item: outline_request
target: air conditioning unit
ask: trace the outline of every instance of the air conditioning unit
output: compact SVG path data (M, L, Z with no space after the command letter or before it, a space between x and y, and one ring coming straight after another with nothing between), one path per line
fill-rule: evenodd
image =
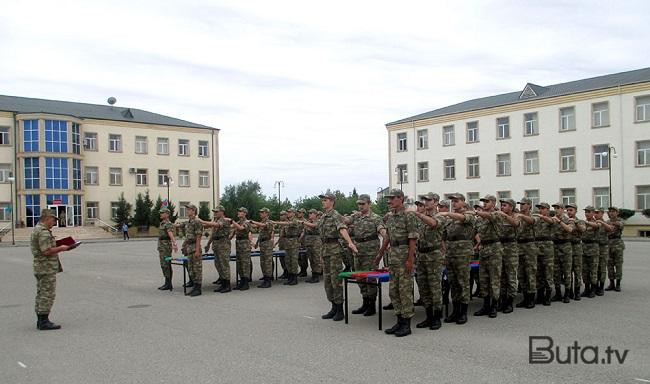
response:
M136 169L134 168L129 168L129 174L134 174L136 173Z

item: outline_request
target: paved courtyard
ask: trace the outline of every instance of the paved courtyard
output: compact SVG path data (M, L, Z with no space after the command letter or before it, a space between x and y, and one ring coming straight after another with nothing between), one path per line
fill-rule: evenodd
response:
M526 310L520 309L509 315L500 314L496 319L471 317L465 326L444 324L439 331L419 330L414 325L424 317L422 308L417 309L412 335L401 339L378 332L376 318L351 315L350 324L321 320L320 315L329 308L322 285L301 283L294 288L275 283L273 288L223 294L213 293L209 283L217 278L213 262L204 263L204 295L196 298L182 296L180 268L174 267L174 292L156 291L162 280L154 240L123 242L89 243L61 256L65 272L58 275L57 297L51 318L64 327L60 331L37 332L33 305L35 282L32 273L32 258L28 247L0 247L0 383L324 383L431 383L436 382L481 383L641 383L650 381L650 242L627 242L622 293L606 292L604 297ZM529 364L529 335L550 336L561 349L562 358L566 357L566 347L577 341L580 346L598 346L602 358L606 347L629 351L623 364ZM352 286L351 309L361 305L357 286ZM394 320L392 312L384 311L384 325L391 326ZM254 281L260 276L258 259L254 259ZM479 299L472 300L470 313L480 307ZM388 301L387 284L383 296Z

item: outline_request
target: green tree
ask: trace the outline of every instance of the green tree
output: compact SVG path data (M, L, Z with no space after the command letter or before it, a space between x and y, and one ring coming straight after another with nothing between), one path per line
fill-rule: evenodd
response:
M167 207L170 211L169 215L169 219L173 224L178 219L178 215L175 212L175 208L174 204L170 201Z
M292 206L291 202L287 199L283 200L279 206L277 196L278 195L274 195L266 199L265 205L270 211L270 218L273 220L278 220L280 215L279 214L282 210L286 210Z
M151 210L150 217L150 225L154 226L155 227L159 227L160 223L160 210L162 207L163 203L162 199L159 195Z
M385 198L380 198L375 201L372 205L372 210L377 214L382 216L386 214L387 213L389 209L387 201Z
M642 214L648 218L650 218L650 209L644 209L642 212Z
M634 216L635 212L636 211L628 209L622 208L620 209L619 210L619 216L622 220L626 220L631 217Z
M153 200L152 200L148 189L147 189L144 196L144 203L146 207L148 213L149 213L152 211L154 204ZM149 220L147 225L152 225L150 218L151 220L150 213L149 216Z
M211 211L209 207L209 203L207 202L200 202L198 216L201 219L205 221L210 221L210 215Z
M142 194L138 192L135 204L135 213L133 217L133 225L140 227L148 227L150 219L150 215L151 211L147 206L144 199Z
M311 209L322 210L322 204L320 199L318 196L314 196L310 197L305 196L304 198L301 198L295 201L295 207L298 208L303 208L308 211Z
M240 207L246 207L249 213L248 218L258 219L259 215L259 209L266 205L267 201L265 197L261 192L261 187L259 183L249 180L236 185L232 185L226 186L220 200L221 205L225 208L225 213L227 217L234 218L236 217L237 209Z
M132 205L126 201L124 197L124 193L122 192L119 197L118 202L115 218L112 219L116 224L127 223L127 225L131 225L131 215Z

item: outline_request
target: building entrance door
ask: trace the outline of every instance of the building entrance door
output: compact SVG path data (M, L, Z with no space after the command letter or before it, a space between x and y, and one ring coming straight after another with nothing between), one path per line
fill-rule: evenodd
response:
M68 205L48 205L48 209L53 210L56 214L57 218L59 219L55 225L55 227L70 227L74 226L73 207Z

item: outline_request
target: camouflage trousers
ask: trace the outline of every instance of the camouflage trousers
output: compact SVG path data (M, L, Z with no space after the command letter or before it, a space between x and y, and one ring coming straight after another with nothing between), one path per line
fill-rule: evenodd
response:
M624 253L624 249L625 247L623 241L617 239L617 240L610 242L609 248L608 271L608 279L622 279L622 269Z
M172 255L172 251L171 242L167 241L158 245L159 259L160 264L163 276L167 279L171 278L172 276L171 260L165 260L166 258L170 258Z
M479 267L479 279L480 295L483 297L491 297L497 300L500 296L501 273L503 250L501 243L498 242L481 246L479 253L480 266Z
M572 266L571 270L573 275L574 283L575 285L580 286L582 282L582 267L583 251L581 243L573 243L572 246L573 255L572 260Z
M503 249L501 275L501 285L500 292L502 296L514 298L517 294L517 275L519 264L519 250L516 242L502 244Z
M230 281L230 264L231 242L227 237L223 239L215 240L212 244L212 249L215 257L214 261L215 267L218 273L220 279L224 281Z
M305 239L306 252L306 256L309 261L311 268L313 274L322 274L322 260L321 256L322 250L322 243L319 236L314 236L315 238L311 240L310 235Z
M327 300L335 304L343 304L343 295L342 280L338 278L339 273L343 270L341 246L337 243L327 243L323 244L322 256L323 262L323 272L324 286Z
M609 255L609 244L599 243L599 250L598 273L598 281L604 282L607 278L607 270Z
M251 279L252 266L251 261L251 245L249 239L243 240L236 240L235 244L236 246L236 255L237 273L240 278L244 278Z
M583 281L586 283L596 284L598 280L599 250L599 245L596 243L583 243L583 256L582 269Z
M288 274L299 274L299 242L297 238L287 238L285 246L285 257Z
M559 244L555 244L554 251L554 279L555 285L563 284L566 289L570 289L572 282L571 272L572 270L572 244L569 242Z
M37 286L35 301L35 311L37 315L44 315L49 314L54 302L56 294L56 274L53 273L49 274L37 274L35 275Z
M189 277L191 281L198 284L202 284L202 257L200 253L198 257L195 254L195 249L194 240L190 243L185 243L183 247L184 255L188 260L186 265L188 272Z
M374 259L375 259L379 250L379 240L373 240L369 241L356 243L358 251L358 253L353 256L354 268L355 271L366 271L375 269L379 266L374 263ZM363 284L359 284L360 291L363 298L368 298L375 300L377 296L377 287Z
M390 260L389 268L390 272L389 295L394 308L395 315L401 316L408 319L414 317L413 287L413 277L411 273L407 273L405 265L406 258L403 254L407 253L408 246L403 245L390 248L392 253Z
M539 250L535 242L530 242L526 243L521 243L517 245L520 253L519 258L518 278L521 283L523 291L531 294L536 293L537 285L536 279L537 273L537 261Z
M470 260L473 254L473 245L471 240L460 240L458 241L447 241L447 262L448 278L450 286L452 301L469 305L469 298L470 294L469 290Z
M442 308L442 283L441 285L443 257L440 250L436 249L430 253L424 254L418 254L416 268L417 272L416 277L419 295L426 307L433 307L434 310Z
M549 240L550 241L537 241L536 243L539 249L537 260L537 288L540 289L544 288L549 289L554 286L554 246L553 242Z
M259 245L260 251L260 266L264 277L273 277L273 240L262 241Z

